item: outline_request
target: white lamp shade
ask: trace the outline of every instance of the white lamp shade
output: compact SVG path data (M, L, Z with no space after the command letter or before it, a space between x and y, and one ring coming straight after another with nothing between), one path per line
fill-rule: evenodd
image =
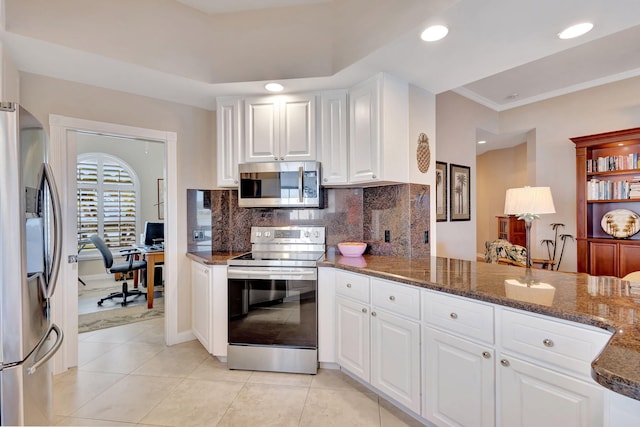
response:
M532 214L534 215L556 213L551 193L550 187L523 187L521 188L514 188L508 189L506 193L504 213L514 215Z

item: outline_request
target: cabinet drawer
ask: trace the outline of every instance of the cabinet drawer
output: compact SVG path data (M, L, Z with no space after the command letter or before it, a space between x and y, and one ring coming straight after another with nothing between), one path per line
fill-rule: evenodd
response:
M393 313L413 318L419 321L420 317L420 290L421 289L378 279L371 278L371 285L372 305L387 310Z
M422 296L423 306L423 313L424 319L427 323L470 338L488 343L494 343L494 330L493 307L483 304L460 298L429 291L424 291Z
M339 270L336 270L336 293L368 304L370 300L369 277L362 275Z
M572 325L553 320L549 320L528 314L503 309L501 325L502 348L520 353L540 361L549 363L589 376L591 372L591 363L607 343L611 335L605 331L600 331Z

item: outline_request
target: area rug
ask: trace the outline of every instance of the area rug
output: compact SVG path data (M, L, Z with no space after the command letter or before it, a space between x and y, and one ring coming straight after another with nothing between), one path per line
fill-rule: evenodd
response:
M124 307L116 309L97 312L84 314L78 316L78 332L80 333L113 327L136 322L158 318L164 316L164 298L154 299L154 306L151 310L147 308L146 304Z

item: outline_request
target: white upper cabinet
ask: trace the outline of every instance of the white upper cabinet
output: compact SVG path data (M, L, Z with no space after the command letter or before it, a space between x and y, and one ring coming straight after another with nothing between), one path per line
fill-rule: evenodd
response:
M238 164L240 160L240 146L242 127L242 100L239 98L222 98L217 100L217 187L238 187Z
M320 141L322 169L322 185L343 185L348 183L348 151L347 128L347 94L346 90L324 91L320 97Z
M351 88L349 92L349 183L357 184L362 183L409 182L409 99L408 83L387 74L379 74Z
M314 94L302 94L251 98L245 99L245 109L244 162L257 162L295 160L303 161L316 160L316 98Z

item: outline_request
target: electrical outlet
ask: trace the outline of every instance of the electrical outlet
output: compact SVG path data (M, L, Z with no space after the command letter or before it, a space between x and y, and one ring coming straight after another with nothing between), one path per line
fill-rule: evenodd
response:
M385 230L384 235L384 241L387 243L389 243L391 239L391 237L390 230Z
M423 240L424 244L428 244L429 242L429 231L424 231Z
M193 240L200 240L204 239L204 232L200 230L193 230Z

